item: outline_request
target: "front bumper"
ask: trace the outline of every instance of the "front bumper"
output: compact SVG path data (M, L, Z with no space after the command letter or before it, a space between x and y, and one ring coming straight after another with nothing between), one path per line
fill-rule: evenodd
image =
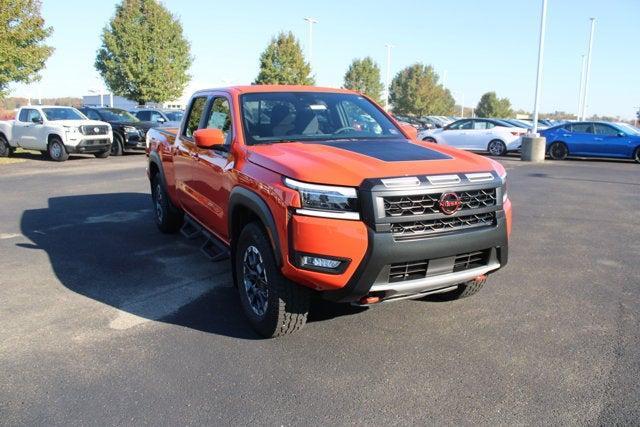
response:
M145 139L146 133L142 130L138 130L135 132L129 132L125 133L125 149L142 150L146 150L146 144Z
M79 154L86 153L94 153L103 152L109 150L111 146L112 141L108 136L104 136L100 138L83 139L75 145L65 145L68 153L75 153Z

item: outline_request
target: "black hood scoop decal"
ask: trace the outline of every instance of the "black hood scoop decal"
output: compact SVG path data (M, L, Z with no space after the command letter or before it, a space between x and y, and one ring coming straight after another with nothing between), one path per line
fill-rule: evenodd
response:
M345 150L387 162L415 161L432 160L440 160L453 159L450 156L417 144L410 143L404 140L361 140L357 141L340 141L317 143L319 144Z

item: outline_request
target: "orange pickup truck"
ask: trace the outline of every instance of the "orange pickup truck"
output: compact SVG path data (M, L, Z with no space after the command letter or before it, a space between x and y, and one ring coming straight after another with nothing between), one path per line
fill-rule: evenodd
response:
M187 236L205 235L203 249L214 261L230 257L242 307L254 328L268 338L294 332L304 326L313 293L330 300L366 306L441 292L458 299L478 292L488 275L507 264L511 214L504 167L489 158L430 143L415 142L416 129L399 124L370 98L352 91L317 87L264 85L222 88L195 92L179 129L153 129L147 133L149 160L148 171L157 225L163 233L181 230Z

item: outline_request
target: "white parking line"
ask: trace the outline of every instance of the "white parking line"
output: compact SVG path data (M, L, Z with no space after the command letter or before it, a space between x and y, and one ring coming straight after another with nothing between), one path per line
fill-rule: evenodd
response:
M0 233L0 240L10 239L18 237L22 237L22 234L10 233Z

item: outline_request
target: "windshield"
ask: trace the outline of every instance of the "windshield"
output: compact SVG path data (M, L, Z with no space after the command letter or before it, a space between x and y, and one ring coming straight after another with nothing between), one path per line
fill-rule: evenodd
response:
M165 111L165 114L170 121L181 121L184 114L182 111Z
M138 122L141 121L128 112L124 110L118 109L108 109L100 109L99 111L104 120L111 122Z
M87 119L84 115L74 108L43 108L42 110L44 114L48 121L71 120L85 120Z
M356 94L317 92L275 92L271 93L249 93L241 96L241 102L243 125L248 144L312 140L319 141L342 139L375 139L404 138L396 126L374 105L364 97Z
M635 136L640 136L640 129L626 123L616 123L614 124L624 132L628 134L637 135Z

